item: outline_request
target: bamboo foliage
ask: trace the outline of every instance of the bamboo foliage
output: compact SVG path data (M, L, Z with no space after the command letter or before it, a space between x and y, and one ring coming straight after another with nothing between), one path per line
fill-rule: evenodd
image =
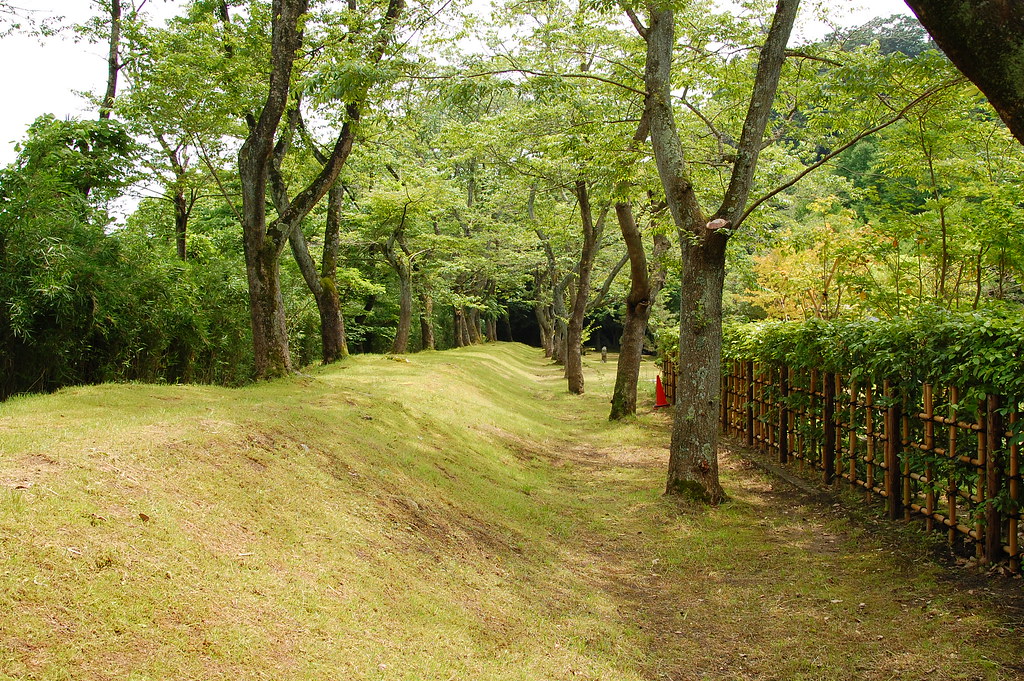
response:
M1021 509L1022 497L1020 463L1021 401L990 395L968 414L957 387L922 384L896 385L888 380L879 385L860 377L746 361L731 361L722 375L722 431L764 452L775 454L780 463L794 462L803 469L816 471L827 485L841 481L863 490L865 502L883 501L890 519L922 517L928 531L943 531L954 550L974 555L982 564L1005 562L1012 571L1021 572Z

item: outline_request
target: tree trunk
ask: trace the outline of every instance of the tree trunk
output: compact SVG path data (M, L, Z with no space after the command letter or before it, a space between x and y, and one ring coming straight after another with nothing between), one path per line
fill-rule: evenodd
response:
M407 352L412 320L412 290L411 271L406 260L399 255L397 271L399 279L400 297L399 318L396 333L391 352L395 354L403 354Z
M466 308L461 308L460 323L460 330L462 345L465 347L472 345L472 338L469 329L469 315Z
M341 217L345 191L344 186L340 180L336 180L327 193L327 212L325 226L325 235L321 263L321 286L327 299L323 304L317 299L321 320L322 360L325 365L349 356L344 321L337 284L337 262L340 245Z
M484 342L481 332L481 328L480 313L478 309L473 308L466 317L468 329L470 344L481 344Z
M616 420L636 414L637 388L644 340L651 310L665 279L665 266L660 260L669 247L668 239L660 234L654 237L654 273L649 271L641 235L634 219L630 203L618 203L615 208L630 262L631 287L626 299L626 314L617 365L615 386L613 390L610 420Z
M181 145L173 149L166 140L165 136L157 132L153 135L158 141L168 160L174 175L173 193L172 200L174 206L175 222L174 233L177 257L184 262L187 258L187 243L188 223L195 198L195 194L193 193L191 202L186 196L185 192L188 181L187 172L180 154Z
M420 310L421 350L435 350L436 343L435 338L433 320L433 298L427 291L420 294Z
M281 377L292 371L288 342L285 313L280 283L279 252L272 242L266 241L254 250L246 241L246 260L255 361L255 373L258 378Z
M680 319L680 358L666 494L679 494L715 504L726 498L718 479L717 448L720 391L721 315L726 243L732 226L739 224L748 199L785 56L785 50L800 0L780 0L758 63L755 80L728 188L715 218L707 222L698 202L676 126L671 101L671 64L675 43L673 10L651 3L650 26L640 31L648 44L644 77L647 88L645 107L658 173L666 194L666 201L680 236L682 263Z
M288 201L282 177L275 167L275 161L280 162L280 154L275 154L275 136L289 102L290 88L294 63L304 38L298 22L308 9L308 0L272 0L272 15L269 88L259 116L247 115L249 133L239 152L239 175L242 191L242 232L250 290L250 304L253 327L256 374L260 379L278 376L291 370L277 262L269 268L268 258L278 257L301 221L333 186L351 151L365 89L351 93L352 99L346 105L347 119L323 168L308 186ZM382 58L404 6L404 0L390 0L366 61L375 64ZM279 217L268 226L266 211L267 189L273 179L273 196ZM295 120L289 119L289 134L293 129ZM280 144L288 145L286 135Z
M539 329L542 348L546 358L551 358L553 354L554 325L550 309L550 305L545 305L540 309L535 309L535 315L537 318Z
M284 225L275 224L273 234L268 229L266 218L266 200L274 138L288 100L290 78L296 54L302 43L302 33L298 26L299 17L307 10L307 0L275 0L273 9L270 84L268 94L258 120L250 120L250 132L239 152L239 173L242 190L242 215L243 241L248 279L256 374L257 378L271 378L285 375L291 371L285 316L280 286L278 261L284 234L281 230Z
M178 185L175 189L173 200L175 212L175 234L176 254L179 260L184 261L187 259L186 243L189 217L189 209L188 202L184 193L184 187Z
M109 34L107 63L108 73L106 89L99 111L99 119L104 120L109 119L112 113L116 96L118 75L120 70L119 55L121 32L121 19L122 11L121 0L109 0L110 33Z
M534 314L538 327L541 345L547 358L552 357L553 322L550 303L545 302L542 292L545 273L538 269L534 274ZM511 329L509 329L509 336L511 341Z
M322 349L322 363L326 365L348 356L348 350L336 278L337 268L337 254L339 246L341 206L343 199L343 187L337 181L328 192L328 206L321 269L318 273L303 232L298 228L292 229L289 237L292 253L307 286L316 301L319 314Z
M465 347L472 344L467 321L467 315L464 307L459 306L455 308L455 333L456 345L459 347Z
M340 301L336 286L332 280L324 279L321 293L315 296L321 323L322 359L323 364L330 364L348 356L348 349L345 334L344 320L341 310Z
M977 0L905 0L946 55L985 95L1016 138L1024 144L1024 64L1024 10L1019 2L1004 0L981 1Z
M495 342L498 340L497 325L497 319L492 317L487 320L487 340L490 342Z
M710 238L702 244L694 244L686 240L682 243L683 265L680 287L689 294L682 296L680 315L681 323L679 369L676 382L676 398L666 491L711 503L719 503L727 497L719 482L717 446L720 393L722 287L724 282L725 238Z
M600 225L595 225L589 199L589 193L585 181L577 180L575 188L575 192L579 202L584 238L579 264L577 285L571 313L567 324L565 365L569 392L576 394L584 394L584 381L581 351L583 327L590 290L590 280L598 248Z
M565 306L565 287L568 283L566 278L555 287L553 295L552 315L554 319L552 337L552 350L551 357L556 364L564 365L566 359L567 313Z
M462 315L462 308L458 306L453 306L453 342L455 347L463 347L462 323L461 319Z

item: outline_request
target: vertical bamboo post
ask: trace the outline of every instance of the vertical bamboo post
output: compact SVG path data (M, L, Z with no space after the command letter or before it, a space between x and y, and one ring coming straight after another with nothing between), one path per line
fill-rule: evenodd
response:
M1002 524L1000 511L996 508L995 499L999 495L1001 484L1001 472L999 468L997 455L1001 447L1003 436L1002 416L999 412L1000 401L997 395L988 395L986 402L986 426L987 452L985 485L986 489L985 532L985 557L991 563L997 562L1002 556L1003 547L1001 537Z
M776 421L772 417L775 413L775 399L771 399L771 391L770 389L765 397L765 452L770 452L776 446L775 437L775 425ZM775 370L770 367L765 371L765 388L775 387Z
M823 438L823 428L820 413L814 413L820 411L823 401L819 400L820 380L818 369L811 369L809 382L808 423L811 429L807 432L813 433L815 439L812 443L812 450L809 454L805 452L803 461L804 465L809 465L813 468L817 465L816 456L820 459L818 449Z
M1010 569L1014 572L1021 572L1021 562L1020 549L1018 543L1018 532L1020 513L1021 513L1019 504L1014 514L1010 516L1008 524L1008 549L1010 556ZM1020 479L1019 446L1015 441L1010 444L1008 465L1010 501L1020 503ZM1019 418L1019 412L1014 411L1011 415L1010 420L1010 432L1016 432L1015 426Z
M835 374L826 371L824 378L823 395L824 400L823 411L823 423L824 439L822 447L822 462L824 470L823 477L825 483L829 484L833 482L835 475L836 428L835 423Z
M902 471L902 492L903 514L905 521L910 521L912 512L911 503L912 484L910 462L911 457L903 455L904 448L910 446L910 430L909 399L907 395L903 393L901 401L902 406L899 413L901 425L900 445L899 450L901 455Z
M901 505L902 493L899 472L899 454L902 440L901 433L902 419L899 406L895 403L893 391L890 380L885 380L883 384L883 392L888 404L885 415L884 426L886 435L884 457L885 466L884 477L884 488L886 492L888 517L894 521L898 518Z
M755 406L753 422L754 434L754 444L759 450L763 450L763 421L762 419L764 407L764 388L762 378L762 368L760 364L755 364L754 375L754 384Z
M851 379L849 387L850 401L849 412L848 435L849 475L849 480L852 485L856 485L858 480L857 476L856 455L856 430L855 426L858 391L858 387L855 381Z
M730 374L723 371L720 382L720 411L719 415L720 423L720 431L723 435L728 433L728 420L729 390Z
M752 447L754 443L754 362L749 360L746 364L746 396L745 419L745 446Z
M933 386L925 383L923 387L924 448L926 458L924 479L926 496L925 508L926 512L926 527L929 532L934 529L935 496L934 491L934 465L932 459L934 455L934 419Z
M949 526L947 540L950 547L955 543L958 520L957 507L957 498L958 494L955 471L956 471L957 456L958 410L959 392L957 387L950 387L949 392L948 444L947 453L949 460L949 468L946 493L948 510L947 514Z
M975 492L971 499L977 504L976 508L984 505L986 497L986 470L988 458L988 439L986 431L987 417L984 408L979 408L977 415L976 425L977 439L977 479ZM981 513L975 511L975 555L980 561L984 556L984 520Z
M741 433L741 423L743 386L742 373L742 365L738 360L734 364L734 376L733 393L732 432L734 436L739 437Z
M779 463L784 464L788 462L789 445L788 431L789 417L789 410L787 407L787 400L789 393L789 369L786 365L779 368L779 389L778 412L777 436Z
M789 458L789 454L792 449L792 442L793 438L796 433L796 420L797 416L795 410L791 409L787 409L787 421L786 425L787 439L787 459ZM787 380L788 386L792 386L794 382L795 372L791 367L787 367ZM799 456L799 448L798 453Z
M874 392L875 388L873 381L869 381L865 390L865 419L866 453L864 458L865 464L865 483L866 493L865 498L869 503L873 498L873 491L875 484L875 451L876 447L875 436Z
M758 449L763 452L767 452L770 444L768 432L768 420L764 417L768 412L768 385L771 381L771 369L761 365L758 375L758 440L759 444Z

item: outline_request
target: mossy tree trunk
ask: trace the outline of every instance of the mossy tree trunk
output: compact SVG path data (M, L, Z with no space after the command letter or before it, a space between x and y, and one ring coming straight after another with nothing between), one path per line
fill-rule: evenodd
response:
M436 346L433 317L433 299L431 295L428 291L422 291L419 296L420 302L420 310L421 350L434 350Z
M1024 144L1024 6L1019 1L1003 0L905 0L907 4L946 55L985 95L1015 137Z
M653 266L649 268L641 234L634 218L631 205L621 202L616 204L615 210L626 247L630 265L630 290L626 299L626 312L617 365L615 386L613 390L610 420L616 420L636 415L637 391L643 344L652 307L664 282L666 272L663 258L670 245L665 235L654 235Z
M658 173L665 192L667 204L680 237L683 268L680 313L680 360L666 493L684 495L715 504L726 498L718 479L717 448L720 392L721 302L727 240L733 228L738 227L749 197L767 123L772 113L786 48L799 5L799 0L779 0L759 59L753 88L732 171L722 204L711 220L707 220L699 204L676 125L672 103L671 64L676 43L674 10L668 5L652 2L648 4L650 26L644 28L632 13L630 19L647 44L644 78L646 86L645 115L650 125L650 135Z

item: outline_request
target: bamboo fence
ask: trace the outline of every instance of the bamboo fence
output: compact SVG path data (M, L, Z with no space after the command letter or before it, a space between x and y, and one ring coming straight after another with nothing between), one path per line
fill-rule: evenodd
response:
M744 440L745 444L776 455L779 462L818 472L827 485L842 480L863 491L866 501L883 501L890 519L922 517L928 530L944 531L951 546L960 553L972 552L982 563L1006 562L1013 572L1021 572L1021 483L1019 434L1023 425L1019 401L985 395L977 409L967 413L961 406L961 395L956 387L894 385L887 381L880 385L832 373L769 366L747 361L733 363L722 379L721 423L724 431Z
M676 382L677 380L675 363L670 358L662 358L662 382L666 397L666 401L671 405L675 405Z

